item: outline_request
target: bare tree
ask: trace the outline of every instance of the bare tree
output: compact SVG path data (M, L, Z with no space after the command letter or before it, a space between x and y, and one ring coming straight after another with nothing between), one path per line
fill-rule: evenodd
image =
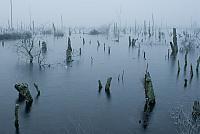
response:
M41 55L42 51L42 49L41 49L39 44L35 43L37 42L35 38L31 38L33 39L29 39L23 40L18 43L17 44L17 50L18 54L22 54L22 56L24 56L30 61L28 62L32 64L34 61L34 59L37 59L37 61L40 67L44 61L44 57Z

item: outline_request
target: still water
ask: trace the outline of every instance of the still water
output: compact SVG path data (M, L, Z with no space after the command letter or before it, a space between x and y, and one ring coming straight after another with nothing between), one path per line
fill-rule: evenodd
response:
M72 46L74 53L72 64L67 66L65 60L66 60L65 51L67 47L67 38L60 38L56 39L50 36L40 38L47 42L47 53L45 55L47 64L51 64L51 67L40 70L36 62L31 66L26 59L18 56L15 45L19 41L7 41L4 46L0 46L0 134L15 134L14 119L14 111L18 96L18 94L13 85L18 82L25 82L29 84L29 88L34 99L30 112L25 111L25 102L20 103L19 122L20 126L19 133L22 134L146 134L163 134L176 133L176 128L173 121L170 116L172 109L178 106L183 105L187 112L191 113L193 101L199 99L200 92L199 79L195 70L196 64L196 60L199 55L199 48L188 54L188 68L185 76L183 72L184 60L184 53L179 53L176 59L172 58L167 59L167 52L170 48L168 41L166 44L148 40L140 44L140 51L138 46L133 48L128 48L128 36L121 37L119 43L113 42L113 40L103 36L95 36L83 35L87 43L83 45L81 35L73 35L71 38ZM153 110L148 117L148 125L145 129L140 121L143 120L143 114L145 102L145 97L143 83L143 79L147 62L149 65L149 71L152 78L156 100L156 104ZM111 88L111 95L106 94L104 90L98 93L98 80L101 80L104 87L108 77L112 77ZM191 62L194 66L194 76L188 87L184 88L184 78L189 79L189 66ZM38 84L42 94L38 97L33 85L34 81ZM177 77L177 63L178 59L180 60L181 70L179 77ZM82 56L77 55L79 48L82 48ZM112 47L110 55L108 53L108 46ZM101 45L97 48L97 40L99 40ZM144 50L146 53L146 61L143 57ZM124 70L124 80L120 79ZM105 42L105 52L103 45Z

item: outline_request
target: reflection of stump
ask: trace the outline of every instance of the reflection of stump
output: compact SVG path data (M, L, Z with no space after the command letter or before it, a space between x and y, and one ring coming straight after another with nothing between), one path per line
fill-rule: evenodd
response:
M23 83L19 84L15 84L15 87L17 91L18 91L20 95L24 97L28 105L31 105L33 101L31 94L28 88L28 84L26 83Z

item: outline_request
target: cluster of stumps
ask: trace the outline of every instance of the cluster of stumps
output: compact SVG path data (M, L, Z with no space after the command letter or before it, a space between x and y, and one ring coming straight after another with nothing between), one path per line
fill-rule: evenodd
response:
M21 100L25 100L26 104L26 109L30 109L32 105L33 101L33 99L29 90L28 85L27 83L16 83L18 84L14 84L16 85L14 86L16 90L17 90L19 94L19 98L17 99ZM20 105L18 104L16 104L15 107L15 127L18 132L19 130L19 109ZM35 83L34 82L34 86L37 92L37 97L41 96L40 95L40 91L37 84Z

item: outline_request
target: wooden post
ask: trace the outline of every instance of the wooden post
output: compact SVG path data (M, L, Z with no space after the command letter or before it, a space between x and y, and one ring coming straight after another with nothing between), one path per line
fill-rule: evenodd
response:
M187 79L184 79L184 87L187 87Z
M97 39L97 44L99 48L100 44L100 43Z
M79 54L81 57L81 48L79 48Z
M176 28L173 28L173 42L175 49L175 53L178 53L178 49L177 40Z
M109 77L107 80L107 82L105 86L105 91L108 92L110 91L110 88L112 77Z
M155 98L153 86L150 74L147 70L144 78L144 82L145 94L148 104L150 104L154 105L155 103Z
M180 63L178 59L178 76L180 72Z
M129 35L129 48L131 45L131 37Z
M68 63L72 61L72 52L71 41L69 37L68 38L68 47L66 51L66 53L67 59L66 59Z
M171 47L172 51L172 54L175 55L178 53L178 49L177 40L176 28L173 28L173 42L170 42Z
M83 45L85 45L85 39L83 37Z
M18 131L19 127L19 104L16 104L15 107L15 127Z
M169 52L170 50L168 48L168 60L169 58Z
M193 68L191 63L190 75L191 80L193 77Z
M34 86L38 94L36 95L39 96L40 96L40 91L37 84L35 83L34 82Z
M185 60L184 71L186 71L187 67L187 59L188 51L186 51L185 56Z
M146 59L146 55L144 50L144 59Z
M110 56L111 49L110 45L108 48L108 53Z
M197 60L196 71L198 72L200 61L200 55Z
M102 85L100 80L98 80L99 90L99 92L102 88Z

